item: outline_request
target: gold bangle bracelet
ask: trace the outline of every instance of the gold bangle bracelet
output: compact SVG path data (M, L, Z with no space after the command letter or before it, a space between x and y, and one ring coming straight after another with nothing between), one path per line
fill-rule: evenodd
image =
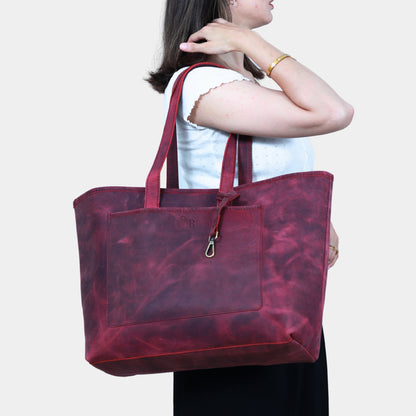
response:
M292 57L291 56L287 54L284 54L280 56L273 61L266 72L267 76L270 77L272 71L275 67L278 64L284 59L290 57Z

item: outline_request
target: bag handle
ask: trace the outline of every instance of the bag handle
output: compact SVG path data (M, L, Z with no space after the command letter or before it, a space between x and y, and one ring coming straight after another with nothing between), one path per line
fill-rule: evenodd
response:
M191 66L181 73L173 86L171 99L169 108L160 145L153 164L146 181L144 208L156 208L160 206L160 174L164 163L171 147L174 136L176 140L176 119L183 85L185 78L190 71L196 67L209 66L224 68L223 66L211 63L205 62ZM235 134L230 134L226 146L224 153L220 184L218 196L225 204L235 198L237 194L233 190L236 160L236 150L237 138Z
M239 185L248 183L252 183L252 137L248 136L238 135L238 181ZM169 152L167 158L167 188L179 189L178 168L177 139L176 131L175 131Z
M238 146L238 161L239 185L248 183L252 183L252 136L247 136L239 135Z

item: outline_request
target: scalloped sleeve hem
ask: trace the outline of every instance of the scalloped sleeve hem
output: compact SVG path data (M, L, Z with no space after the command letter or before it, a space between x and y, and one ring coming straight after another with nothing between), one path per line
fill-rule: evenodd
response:
M221 68L207 67L201 67L193 70L188 74L184 82L181 103L181 115L185 123L197 129L203 129L204 127L199 126L188 119L197 104L202 96L207 94L212 90L222 85L236 81L246 80L251 82L253 81L234 70Z

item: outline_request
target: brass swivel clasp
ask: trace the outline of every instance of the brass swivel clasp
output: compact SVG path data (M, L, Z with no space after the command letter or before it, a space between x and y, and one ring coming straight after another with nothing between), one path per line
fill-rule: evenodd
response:
M210 236L208 239L208 244L207 248L205 252L205 256L208 258L211 258L215 256L215 241L218 237L218 231L217 229L215 236Z

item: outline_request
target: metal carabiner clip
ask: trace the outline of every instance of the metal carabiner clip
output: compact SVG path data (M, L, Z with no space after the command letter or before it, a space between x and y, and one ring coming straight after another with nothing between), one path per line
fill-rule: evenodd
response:
M218 237L218 229L216 232L216 235L208 238L209 243L205 252L205 256L208 258L211 258L215 256L215 241Z

